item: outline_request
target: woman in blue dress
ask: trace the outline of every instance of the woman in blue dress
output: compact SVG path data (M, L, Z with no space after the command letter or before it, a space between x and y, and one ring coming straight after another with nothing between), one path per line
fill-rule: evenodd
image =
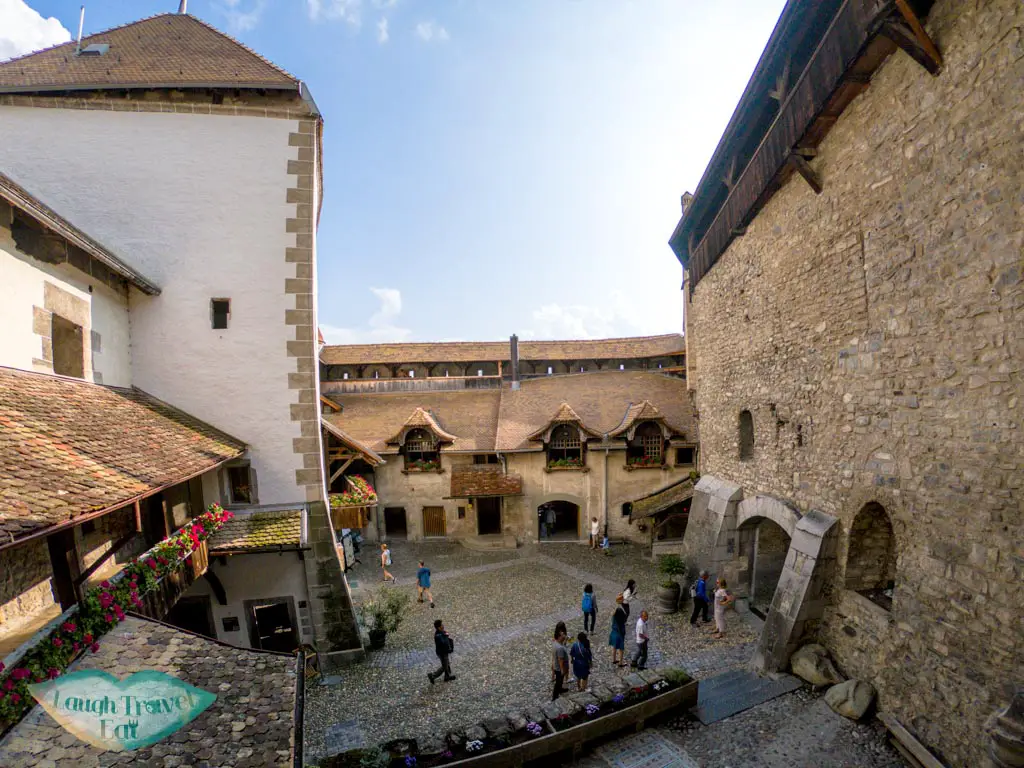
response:
M588 637L585 632L580 632L576 641L570 649L570 656L572 663L573 674L577 681L578 691L585 691L592 663L592 654Z
M627 613L623 606L624 598L621 592L616 598L617 607L611 621L611 631L609 637L609 644L612 648L612 661L613 665L624 666L625 625L627 617Z

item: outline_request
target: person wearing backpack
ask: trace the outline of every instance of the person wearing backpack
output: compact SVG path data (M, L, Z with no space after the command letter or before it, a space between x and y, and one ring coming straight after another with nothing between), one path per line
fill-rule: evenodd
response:
M397 583L396 579L388 570L388 566L392 566L391 552L386 543L382 542L380 559L383 573L383 579L385 583L390 579L393 583Z
M709 603L706 582L709 575L706 570L700 572L699 577L695 583L690 587L690 592L694 605L690 621L690 626L696 626L698 614L702 614L704 624L710 622L709 613Z
M596 626L597 604L592 584L585 584L581 605L584 618L584 631L594 632Z
M435 633L434 631L435 652L440 661L441 667L434 672L427 675L431 685L443 674L445 681L455 680L456 676L451 673L449 658L454 649L454 642L444 628L443 623L441 619L434 620Z
M570 651L570 656L572 663L572 670L577 682L577 689L585 692L593 659L588 636L585 632L580 632Z

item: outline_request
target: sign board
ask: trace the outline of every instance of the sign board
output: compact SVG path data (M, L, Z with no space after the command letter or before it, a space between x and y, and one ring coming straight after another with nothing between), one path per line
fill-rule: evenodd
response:
M100 670L81 670L48 681L28 686L32 696L61 726L79 738L103 750L118 751L134 750L154 744L188 724L215 701L216 695L193 686L166 673L149 670L136 673L122 679Z

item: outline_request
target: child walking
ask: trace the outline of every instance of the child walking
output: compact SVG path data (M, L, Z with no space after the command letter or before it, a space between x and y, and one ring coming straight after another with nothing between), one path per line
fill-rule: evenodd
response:
M585 692L593 659L589 639L585 632L580 632L570 651L573 673L577 681L577 689Z
M596 626L597 604L592 584L585 584L581 605L584 618L584 631L594 632Z

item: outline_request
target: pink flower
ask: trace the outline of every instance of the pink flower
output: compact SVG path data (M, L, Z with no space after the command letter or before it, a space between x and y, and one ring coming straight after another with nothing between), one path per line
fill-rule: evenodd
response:
M110 582L106 580L105 580L101 582L100 586L104 589L110 589L111 587Z
M150 567L151 569L156 570L157 566L157 564L152 558L148 558L146 562L146 565Z
M75 652L79 651L81 645L77 642L73 642L72 646L72 650Z
M12 693L10 698L13 703L17 703L21 700L21 696L20 695L16 693Z
M93 642L93 637L91 633L85 633L82 639L83 641L84 642L88 644Z
M3 686L4 690L9 691L13 689L14 685L14 680L9 679L4 682Z
M76 625L72 622L65 622L62 626L63 631L70 633L76 631Z
M48 671L48 675L50 679L54 679L60 675L60 671L56 668L50 668Z
M60 647L63 645L63 641L59 637L55 637L52 642L55 647Z
M111 613L110 615L109 613L104 616L105 621L108 623L112 623L114 622L114 618Z
M29 670L25 668L18 668L11 673L11 677L15 680L22 680L28 678L30 674Z
M98 643L94 643L90 646L90 650L94 653L98 652L99 648L99 644Z
M2 663L4 662L0 662L0 672L4 671L5 667L6 666Z

